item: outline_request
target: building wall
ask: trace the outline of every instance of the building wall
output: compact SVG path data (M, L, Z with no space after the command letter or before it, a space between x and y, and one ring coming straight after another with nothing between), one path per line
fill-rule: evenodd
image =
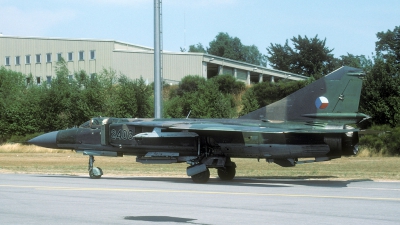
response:
M226 67L222 67L222 74L227 74L234 75L234 68Z
M153 49L146 47L133 45L128 43L118 42L114 42L114 50L118 50L133 51L152 51Z
M141 76L150 83L154 81L154 56L151 48L116 41L108 40L72 39L50 38L16 37L0 36L0 66L6 65L6 57L9 57L9 63L6 68L26 74L31 74L36 78L40 77L41 81L45 81L49 77L55 77L55 68L57 60L57 54L61 53L66 62L71 75L75 72L82 70L86 71L88 74L99 73L104 69L112 69L127 76L133 80ZM251 81L258 82L260 74L284 79L299 80L306 79L306 77L281 71L271 69L229 59L201 53L184 53L164 52L162 58L162 73L164 81L170 83L178 83L184 76L191 75L198 75L207 78L220 74L228 74L235 75L235 69L237 79L244 81L250 84ZM16 66L15 59L16 55L20 57L20 64ZM91 50L95 52L95 58L91 60L90 55ZM30 54L30 63L26 63L25 57ZM47 63L47 54L51 53L51 61ZM72 53L73 59L69 61L68 54ZM80 52L83 52L83 59L79 60ZM40 55L40 62L37 62L36 55ZM248 77L249 72L251 79Z
M242 70L238 69L237 70L237 79L241 80L242 81L246 81L247 79L247 71Z
M112 67L112 53L114 46L114 42L110 41L78 40L35 38L20 38L0 36L0 58L4 61L0 65L5 65L5 57L10 56L10 65L5 67L12 70L20 72L24 74L31 74L35 77L41 77L44 82L47 76L55 77L55 68L59 52L62 56L67 63L68 68L71 74L77 71L84 70L89 74L95 73L100 71L104 68ZM95 59L90 59L90 51L95 50ZM79 60L79 52L83 51L83 60ZM51 53L51 61L47 63L47 54ZM16 66L16 57L20 56L20 64ZM30 54L30 63L26 63L26 56ZM72 53L72 61L68 60L68 53ZM36 55L40 55L40 62L37 62Z
M73 39L43 38L15 37L0 36L0 59L4 60L0 62L0 66L5 65L5 57L10 56L10 64L6 68L26 74L31 74L35 77L41 77L41 82L46 81L48 76L54 77L57 58L57 54L60 53L66 62L71 75L75 72L83 70L89 74L98 73L105 69L114 69L117 73L121 73L133 79L138 78L141 76L150 83L154 81L154 56L151 48L132 45L127 43L112 41ZM168 82L173 83L177 83L186 75L194 75L207 76L203 72L203 65L202 63L203 55L197 54L165 53L163 56L163 78ZM95 50L95 59L90 59L90 51ZM15 61L16 56L20 56L20 64L16 66ZM79 60L79 52L83 51L84 60ZM51 62L46 61L47 53L51 53ZM30 64L26 63L25 58L26 55L30 55ZM72 52L73 56L73 60L68 60L68 53ZM40 53L40 63L36 63L36 55Z
M203 56L201 55L182 54L176 53L177 54L169 53L164 53L163 56L163 72L162 70L163 79L173 81L179 82L184 76L191 75L198 75L207 78L207 74L203 74L203 63L202 65Z
M153 52L141 52L119 51L114 51L113 54L112 68L115 68L119 72L133 78L138 78L141 76L150 83L154 81L154 57ZM185 75L196 75L203 76L202 67L202 55L179 54L169 53L164 53L162 57L163 65L162 72L163 78L166 82L173 83L178 83Z
M154 72L154 65L153 67L154 56L152 52L140 52L117 51L112 52L112 64L111 68L116 70L119 73L121 73L133 79L141 77L149 82L153 82Z

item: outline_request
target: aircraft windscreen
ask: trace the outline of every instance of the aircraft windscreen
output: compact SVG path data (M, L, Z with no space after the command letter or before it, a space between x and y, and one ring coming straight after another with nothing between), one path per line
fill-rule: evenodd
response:
M86 122L80 125L79 127L82 128L90 128L90 121L86 121Z
M92 118L92 119L84 123L79 126L81 128L88 128L97 129L101 127L102 123L102 122L104 118Z

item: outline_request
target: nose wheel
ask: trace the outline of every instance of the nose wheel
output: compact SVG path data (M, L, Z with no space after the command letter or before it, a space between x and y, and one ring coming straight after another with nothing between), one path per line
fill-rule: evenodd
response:
M97 167L93 167L94 162L95 160L94 161L94 157L93 155L89 155L89 166L88 164L89 177L92 179L97 179L101 178L101 177L103 174L103 172L101 168Z

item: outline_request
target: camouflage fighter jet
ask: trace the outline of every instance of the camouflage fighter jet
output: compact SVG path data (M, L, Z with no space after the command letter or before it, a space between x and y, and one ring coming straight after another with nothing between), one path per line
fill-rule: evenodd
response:
M349 67L342 67L281 100L252 112L237 119L143 119L111 118L94 118L77 128L55 131L31 139L29 143L44 147L60 149L73 149L89 156L89 172L90 178L100 178L103 173L101 169L93 166L94 156L105 156L120 157L124 155L135 155L137 162L151 164L188 163L187 173L195 183L204 183L208 181L210 176L209 168L216 168L220 180L232 180L236 172L236 164L230 160L234 158L249 158L264 159L270 163L275 163L283 167L292 167L300 163L316 162L325 161L346 156L355 155L358 151L358 130L350 126L358 123L371 117L358 112L362 81L365 75L362 70ZM312 160L299 161L300 158L311 158Z

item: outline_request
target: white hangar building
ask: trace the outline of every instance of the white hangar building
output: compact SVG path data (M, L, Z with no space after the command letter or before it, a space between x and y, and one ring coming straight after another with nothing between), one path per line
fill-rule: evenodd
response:
M0 65L8 69L26 74L31 74L36 78L35 82L40 84L44 81L50 81L55 75L55 63L62 57L67 63L71 75L75 72L83 70L90 74L95 74L100 72L104 69L112 69L134 79L142 77L149 82L153 82L154 78L154 68L153 64L154 60L153 48L111 40L74 39L56 38L26 37L17 37L0 35L0 59L1 57ZM202 53L170 52L164 51L162 55L162 72L163 80L167 83L178 83L185 75L199 75L203 77L208 78L221 74L230 74L238 79L248 84L269 81L273 82L278 79L302 80L307 79L307 77L283 71L275 70L260 66Z

